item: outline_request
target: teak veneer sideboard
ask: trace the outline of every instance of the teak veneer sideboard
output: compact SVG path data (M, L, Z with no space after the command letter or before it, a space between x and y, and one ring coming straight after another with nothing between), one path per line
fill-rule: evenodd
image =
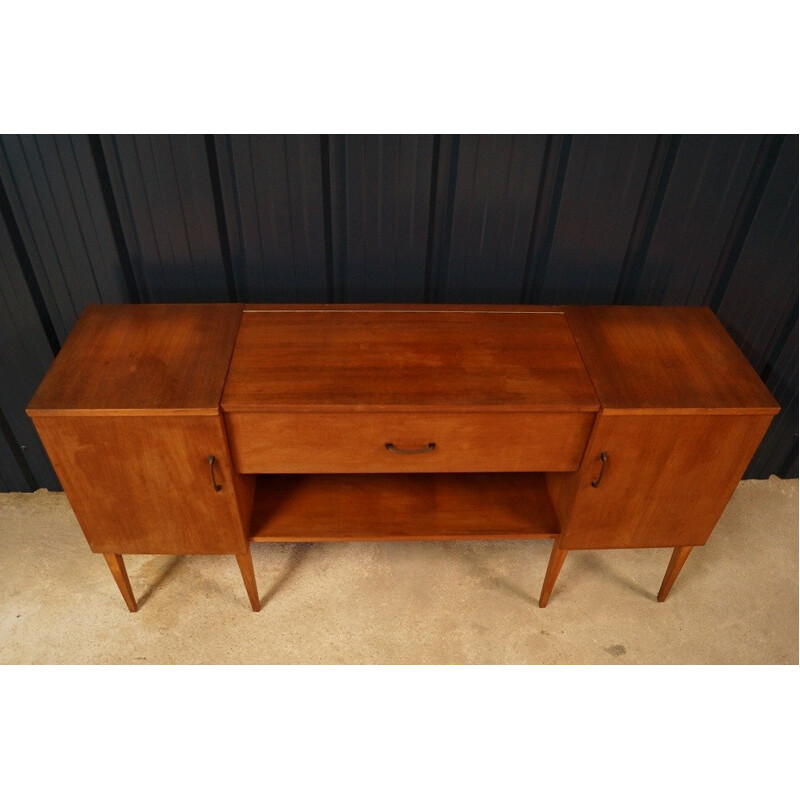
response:
M122 558L126 554L235 554L253 610L261 608L250 551L250 542L442 539L550 538L554 541L539 601L544 608L570 549L662 547L674 549L657 600L664 601L692 548L705 544L776 412L776 402L709 308L692 307L369 306L179 305L94 305L85 310L27 408L93 552L103 553L130 611L137 608Z

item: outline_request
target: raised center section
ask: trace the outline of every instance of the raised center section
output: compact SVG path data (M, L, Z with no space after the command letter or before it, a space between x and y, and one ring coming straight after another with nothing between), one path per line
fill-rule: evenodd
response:
M236 470L243 472L403 472L541 471L577 469L599 403L563 313L550 310L492 310L382 309L379 313L368 308L260 309L252 306L244 312L222 400Z

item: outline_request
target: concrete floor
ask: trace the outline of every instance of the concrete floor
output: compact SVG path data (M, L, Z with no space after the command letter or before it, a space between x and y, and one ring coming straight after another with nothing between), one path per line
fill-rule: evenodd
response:
M670 555L668 550L574 552L569 555L547 609L539 610L537 600L551 545L544 541L253 545L254 561L264 608L258 615L250 611L234 557L128 556L125 561L141 610L128 613L102 557L90 552L63 493L0 494L0 662L20 664L360 663L427 664L705 664L798 663L798 481L773 479L741 483L707 545L692 552L667 601L661 605L654 600Z

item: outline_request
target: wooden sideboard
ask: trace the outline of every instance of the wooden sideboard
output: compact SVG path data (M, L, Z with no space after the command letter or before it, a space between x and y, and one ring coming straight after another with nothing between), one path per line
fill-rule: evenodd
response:
M130 611L137 608L122 558L126 554L235 554L253 610L261 608L250 552L250 542L442 539L551 538L553 543L539 602L544 608L569 549L652 547L674 548L657 600L664 601L691 549L706 542L779 406L710 310L697 307L364 306L196 305L106 305L86 309L27 407L92 550L104 555Z

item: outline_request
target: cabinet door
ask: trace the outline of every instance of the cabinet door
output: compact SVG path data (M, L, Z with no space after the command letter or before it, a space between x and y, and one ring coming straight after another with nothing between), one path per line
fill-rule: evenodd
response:
M550 488L561 519L562 533L559 546L566 549L645 547L671 547L704 544L716 524L771 421L771 417L756 415L604 415L598 419L580 471L572 476L554 477ZM602 476L595 488L591 484L600 477L603 452L608 454Z
M151 416L39 416L34 422L93 552L128 554L139 553L243 553L246 548L246 528L254 480L236 475L232 470L220 416ZM214 456L213 481L209 459Z

